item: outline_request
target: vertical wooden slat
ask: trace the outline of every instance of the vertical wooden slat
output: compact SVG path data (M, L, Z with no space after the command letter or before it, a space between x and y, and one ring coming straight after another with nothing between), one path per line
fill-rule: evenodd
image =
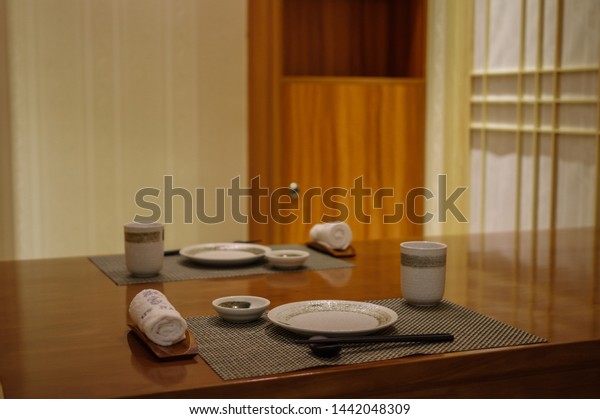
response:
M9 105L8 54L8 49L6 0L0 0L0 232L0 260L7 259L11 259L14 257L13 206L14 199L13 195L12 174L12 154Z
M485 220L486 210L485 206L486 198L486 189L487 167L486 163L487 157L487 137L488 133L487 129L488 115L487 101L488 99L488 82L489 60L489 44L490 13L490 0L486 0L485 5L486 9L485 16L486 21L485 24L484 59L482 77L482 120L480 141L481 143L481 184L480 217L480 231L485 231Z
M522 182L523 184L522 173L522 145L523 123L522 117L523 91L523 75L524 69L525 47L526 15L526 0L521 0L520 44L519 51L519 59L517 79L517 121L516 144L517 161L516 164L516 180L515 191L516 195L515 204L515 228L518 232L521 228Z
M560 84L558 69L561 67L562 47L562 27L563 5L562 0L557 0L556 14L555 45L555 58L552 72L553 80L552 109L551 155L552 162L551 171L551 186L550 227L555 229L557 216L557 195L558 173L558 132L559 128L558 115L558 100Z
M248 163L250 179L260 176L260 186L272 189L282 185L281 163L280 118L281 44L281 31L280 24L281 0L266 0L252 3L248 10L248 49L249 53L248 76L248 113L249 159ZM270 229L269 225L259 220L251 220L249 228L249 239L265 239L269 238L277 243L281 239L277 235L278 229ZM251 198L262 214L268 215L269 202L267 197L260 198L256 194Z
M444 75L445 74L443 102L443 137L447 139L443 154L443 171L430 172L430 176L439 173L447 173L448 191L460 186L468 185L469 174L471 166L468 159L468 155L470 136L470 128L468 124L471 110L469 104L471 81L468 76L473 60L473 46L471 42L473 30L473 1L463 1L459 2L448 2L445 6L446 14ZM452 216L448 216L446 223L438 223L436 227L446 234L461 234L469 230L469 225L456 219ZM463 214L469 220L470 213ZM466 49L465 44L470 44L471 48ZM460 199L457 203L461 205Z
M283 11L283 0L274 0L271 12L272 16L278 16L271 19L272 24L271 35L272 49L273 53L270 71L273 91L271 97L272 103L271 116L273 119L273 133L271 139L269 159L267 163L271 168L272 181L277 183L274 185L268 182L271 186L271 191L275 188L283 186L285 182L289 182L289 179L283 179L283 148L281 108L282 95L283 59L284 52L282 46L282 22L281 18ZM279 229L275 229L275 233L272 237L273 242L283 242L283 238Z
M597 112L596 123L596 157L595 161L596 167L595 210L595 226L600 228L600 62L596 63L597 82L596 105ZM598 55L598 60L600 60L600 35L596 31L596 35L599 48ZM596 246L598 246L598 235L596 235Z
M540 144L541 114L540 110L541 106L541 77L540 72L543 65L542 60L544 24L544 0L539 0L538 7L538 23L537 21L538 34L537 39L535 79L535 87L534 130L533 147L532 153L534 161L533 173L534 175L533 184L532 221L532 229L537 231L538 225L539 187L540 179Z
M83 45L83 94L84 96L83 111L84 140L85 144L83 156L85 159L85 164L86 170L84 174L86 179L85 186L87 191L93 191L97 181L97 175L98 171L95 163L94 154L94 147L96 140L94 131L93 104L94 93L93 76L94 61L93 34L92 18L93 14L92 2L88 1L81 4L82 23L81 34ZM85 237L86 243L85 250L89 255L96 250L94 246L98 241L98 228L96 223L88 222L86 226L86 232ZM93 193L86 194L85 208L87 220L96 220L98 216L97 194Z

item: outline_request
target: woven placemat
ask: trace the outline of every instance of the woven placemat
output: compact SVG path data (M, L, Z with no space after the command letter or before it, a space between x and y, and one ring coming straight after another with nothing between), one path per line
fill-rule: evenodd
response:
M127 285L147 283L155 283L194 279L205 279L222 278L282 272L281 270L273 267L265 260L247 265L228 267L207 266L195 263L180 255L168 256L164 258L163 268L157 277L141 278L131 276L126 267L124 254L112 255L95 256L88 258L113 281L118 285ZM303 267L297 270L322 270L355 267L352 263L329 256L301 245L274 245L269 247L274 250L281 249L295 249L309 252L310 256Z
M533 335L469 309L445 300L437 306L424 308L410 306L402 299L369 301L395 310L400 319L382 334L452 333L456 339L452 342L434 343L405 343L346 345L340 355L327 359L313 356L307 345L292 344L299 336L274 325L264 315L259 321L245 324L231 324L217 317L192 317L187 319L189 327L198 342L199 354L222 379L229 380L263 376L300 370L318 366L354 364L424 354L435 354L540 343L547 342L543 338Z

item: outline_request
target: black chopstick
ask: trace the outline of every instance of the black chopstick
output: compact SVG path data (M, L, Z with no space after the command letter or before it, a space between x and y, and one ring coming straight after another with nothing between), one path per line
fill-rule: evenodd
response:
M454 340L454 336L450 334L442 333L438 334L423 334L401 335L387 335L365 336L350 336L314 338L310 339L295 340L292 342L299 344L341 344L364 343L393 342L449 342Z

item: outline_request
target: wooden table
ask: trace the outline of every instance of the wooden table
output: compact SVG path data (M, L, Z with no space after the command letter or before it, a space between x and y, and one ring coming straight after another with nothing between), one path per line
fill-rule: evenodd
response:
M515 234L510 233L434 238L449 245L446 298L549 340L548 344L415 357L350 366L320 368L281 375L224 382L198 355L190 360L158 362L126 327L128 304L135 294L149 285L117 286L86 258L74 258L0 262L0 378L6 398L107 398L130 397L249 398L436 397L600 397L600 326L599 231L592 229ZM212 315L211 301L220 296L238 294L260 295L269 298L274 306L293 301L324 298L358 300L400 297L399 258L399 240L356 242L356 268L326 271L297 272L210 280L191 280L151 285L163 291L184 316Z

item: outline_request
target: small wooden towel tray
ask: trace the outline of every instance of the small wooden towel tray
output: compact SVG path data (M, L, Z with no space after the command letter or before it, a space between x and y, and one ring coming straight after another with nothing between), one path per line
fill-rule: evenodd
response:
M344 250L340 250L331 248L323 244L316 242L313 241L306 243L307 246L318 251L325 253L338 258L343 258L354 257L356 254L355 249L351 246Z

